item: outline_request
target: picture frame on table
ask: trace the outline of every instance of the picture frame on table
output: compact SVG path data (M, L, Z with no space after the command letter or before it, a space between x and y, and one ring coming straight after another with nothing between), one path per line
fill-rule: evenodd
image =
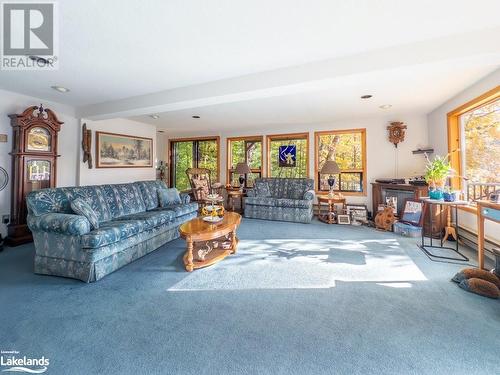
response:
M351 223L350 216L347 214L341 214L337 215L337 223L341 225L348 225Z
M425 213L425 205L423 201L410 198L407 198L403 206L402 210L400 214L400 220L398 221L415 226L421 227L423 224Z

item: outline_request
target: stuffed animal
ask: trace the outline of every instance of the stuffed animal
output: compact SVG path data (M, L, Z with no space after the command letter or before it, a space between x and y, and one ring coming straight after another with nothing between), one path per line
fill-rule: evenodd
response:
M377 229L385 230L386 231L390 231L392 230L392 226L396 220L392 207L386 207L385 209L377 214L375 218L375 224Z
M467 291L491 298L495 299L500 298L500 278L493 273L484 270L473 268L468 268L462 270L455 275L451 280L459 284L459 287Z

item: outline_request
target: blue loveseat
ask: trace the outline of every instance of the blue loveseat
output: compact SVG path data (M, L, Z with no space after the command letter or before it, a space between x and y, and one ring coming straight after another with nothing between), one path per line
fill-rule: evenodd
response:
M255 188L248 191L248 196L245 200L245 207L244 216L250 218L296 222L303 223L310 223L313 217L313 203L315 195L314 190L314 182L312 179L300 178L261 178L255 180Z
M125 184L58 188L40 190L29 193L27 197L28 215L28 225L33 234L35 248L34 273L69 277L88 282L93 282L152 251L179 236L178 227L183 223L197 216L198 203L191 203L188 195L180 194L181 202L160 207L157 189L167 189L164 183L159 181L145 181ZM99 223L98 229L91 230L91 224L85 216L75 214L71 208L71 202L80 197L89 204L97 216Z

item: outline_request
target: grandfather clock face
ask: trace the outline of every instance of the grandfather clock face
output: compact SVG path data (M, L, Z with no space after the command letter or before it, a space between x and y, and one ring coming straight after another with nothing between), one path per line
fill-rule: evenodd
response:
M33 127L28 131L27 136L27 151L35 151L50 152L52 144L52 137L50 131L43 127Z

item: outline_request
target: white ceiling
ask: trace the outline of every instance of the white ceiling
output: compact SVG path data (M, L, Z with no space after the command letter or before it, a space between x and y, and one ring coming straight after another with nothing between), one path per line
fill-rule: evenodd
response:
M144 115L159 112L162 118L154 123L164 128L181 128L186 124L192 125L191 114L199 114L203 117L195 126L242 126L249 124L326 121L336 117L376 111L379 104L392 103L394 111L410 108L428 111L459 91L500 66L500 0L428 0L412 1L390 0L303 0L191 0L135 0L60 0L59 4L60 32L60 69L52 72L0 71L0 88L78 107L81 115L89 118L130 117L150 122ZM361 106L357 97L367 92L374 94L374 100ZM63 95L49 88L53 85L68 87L71 91Z

